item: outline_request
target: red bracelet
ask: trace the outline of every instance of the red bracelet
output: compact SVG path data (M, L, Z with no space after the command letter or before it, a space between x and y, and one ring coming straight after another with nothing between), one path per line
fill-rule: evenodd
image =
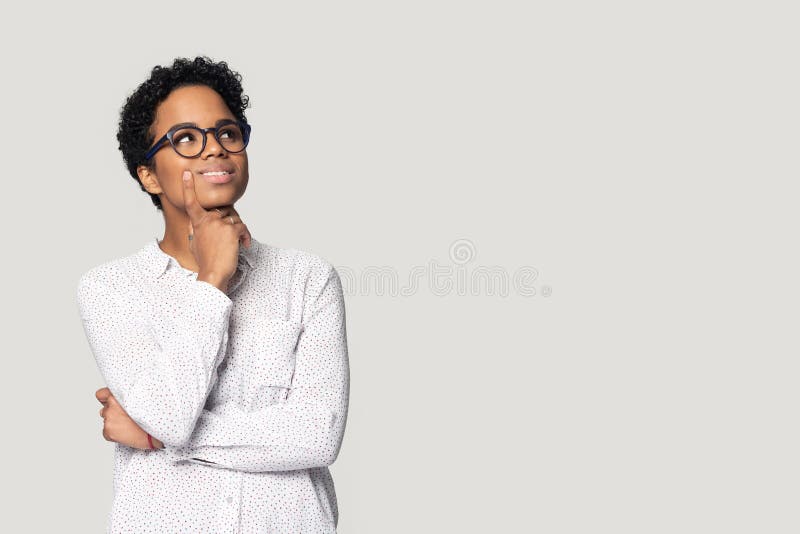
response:
M148 433L147 432L147 436L149 444L151 449L155 449L154 444L153 444L151 435Z

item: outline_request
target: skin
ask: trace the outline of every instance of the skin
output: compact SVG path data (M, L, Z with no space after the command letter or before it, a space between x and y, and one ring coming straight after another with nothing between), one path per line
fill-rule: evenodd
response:
M97 390L95 396L103 406L99 412L104 422L102 434L104 439L134 448L143 449L150 449L147 437L147 433L132 419L128 415L107 387ZM152 436L154 448L164 448L163 442Z
M246 150L239 153L228 153L218 142L212 133L208 133L204 151L197 158L185 158L178 155L167 142L151 160L152 166L140 166L137 171L140 181L148 192L159 195L165 220L164 236L159 245L164 252L175 258L182 267L198 273L197 281L205 281L227 292L228 282L237 269L239 245L251 247L251 236L233 204L244 195L249 178L248 162ZM236 119L219 94L207 86L195 85L174 89L157 108L151 131L157 140L177 123L192 122L203 128L214 126L219 119ZM103 406L99 412L104 421L103 436L106 440L141 449L149 448L147 433L130 418L108 388L104 387L96 391L95 396ZM222 185L209 182L201 175L202 169L220 165L233 170L231 181ZM155 448L163 448L163 443L152 437Z

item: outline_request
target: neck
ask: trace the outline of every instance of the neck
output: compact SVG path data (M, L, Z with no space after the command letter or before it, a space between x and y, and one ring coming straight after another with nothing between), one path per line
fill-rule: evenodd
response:
M189 218L185 211L181 211L167 201L162 196L162 210L165 222L165 229L163 238L159 245L162 251L173 257L181 266L194 272L199 272L199 264L189 248ZM221 209L233 206L216 206ZM214 208L207 208L210 210Z
M199 272L199 266L188 245L188 230L180 232L179 236L167 228L163 237L159 245L162 251L171 256L184 268L188 269L194 272Z
M159 245L162 251L173 257L181 266L194 272L199 272L199 266L196 259L189 248L189 219L187 214L167 205L162 201L163 212L165 223L164 235Z

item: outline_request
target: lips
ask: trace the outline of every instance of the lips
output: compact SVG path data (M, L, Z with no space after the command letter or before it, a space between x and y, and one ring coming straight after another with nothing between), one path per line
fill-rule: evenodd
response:
M211 183L226 183L230 181L235 173L235 168L228 166L212 166L197 171L205 180Z

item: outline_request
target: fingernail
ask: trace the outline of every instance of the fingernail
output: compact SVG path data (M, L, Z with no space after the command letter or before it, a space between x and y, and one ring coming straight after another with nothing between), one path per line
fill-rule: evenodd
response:
M188 181L191 177L191 172L189 171L184 171L182 176L184 181Z

